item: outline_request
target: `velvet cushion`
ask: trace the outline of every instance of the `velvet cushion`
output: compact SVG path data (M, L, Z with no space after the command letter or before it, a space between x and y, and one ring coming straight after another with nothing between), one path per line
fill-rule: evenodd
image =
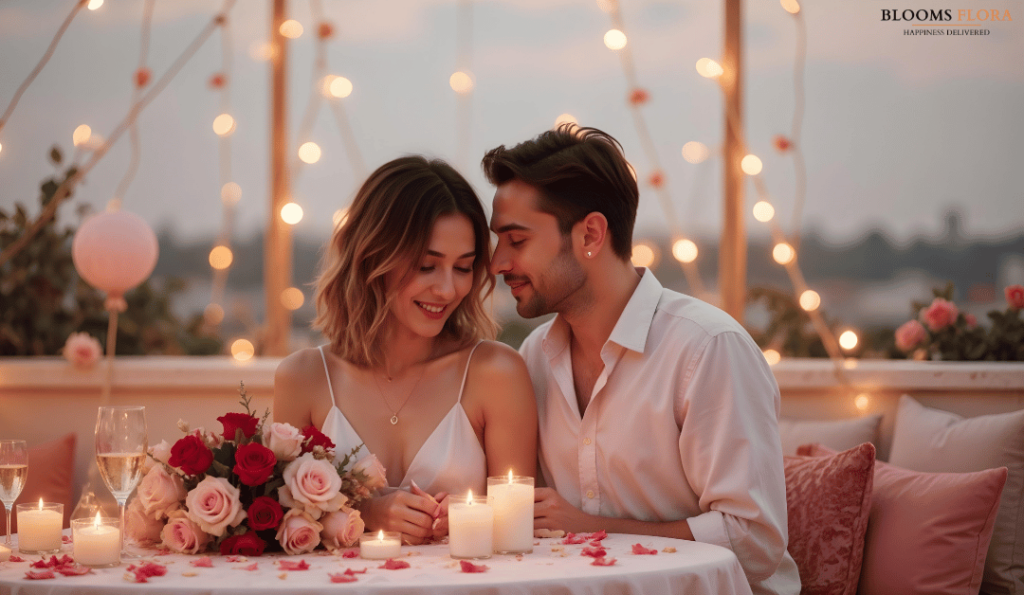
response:
M856 593L863 557L865 535L870 511L875 451L873 444L865 443L843 452L826 457L784 457L789 533L789 551L798 567L804 595L852 595Z
M876 443L878 431L882 415L871 415L858 418L834 420L813 420L779 419L779 431L784 455L795 455L798 446L810 443L819 443L837 451L844 451L866 442Z
M1024 410L1006 413L967 418L948 412L923 406L905 394L899 402L889 463L903 468L928 472L972 472L1006 466L1008 474L986 561L982 593L1024 595Z
M870 518L866 536L863 564L858 592L863 595L897 594L904 595L927 594L976 595L981 585L986 554L991 537L1007 472L1004 467L971 473L924 473L906 470L876 460ZM819 445L806 445L797 450L801 455L820 456L832 454L831 450Z
M73 480L74 476L74 460L76 441L76 434L70 433L61 438L29 448L29 471L26 485L15 503L37 503L41 498L46 502L64 503L64 528L68 527L71 513L75 504ZM17 533L17 519L16 512L12 506L12 533ZM6 525L0 520L0 535L6 535Z

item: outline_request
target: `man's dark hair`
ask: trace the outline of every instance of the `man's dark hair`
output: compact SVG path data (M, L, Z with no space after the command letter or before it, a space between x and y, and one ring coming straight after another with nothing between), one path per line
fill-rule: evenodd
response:
M593 212L599 212L607 219L613 252L623 260L631 258L633 229L637 213L639 196L638 187L618 141L601 130L562 123L557 129L547 131L510 149L500 146L486 153L481 164L489 181L497 187L515 178L537 188L540 196L538 209L556 217L562 235L568 235L575 224Z

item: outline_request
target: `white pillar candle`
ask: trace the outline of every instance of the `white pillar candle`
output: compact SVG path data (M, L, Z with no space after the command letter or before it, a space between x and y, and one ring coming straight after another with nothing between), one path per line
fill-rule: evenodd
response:
M510 470L508 476L488 477L488 501L494 509L494 552L502 554L530 553L533 549L534 489L534 477L514 476Z
M96 519L77 519L72 521L73 545L73 557L78 564L94 567L112 567L120 564L121 537L120 532L120 521L116 518L103 518L97 513Z
M56 553L60 551L62 544L63 504L57 503L45 503L40 501L38 505L30 504L17 504L18 538L18 547L20 552L29 554L40 553Z
M401 541L399 532L389 532L379 531L378 534L365 534L360 537L360 554L363 559L385 559L396 558L401 555Z
M12 553L10 549L3 545L0 545L0 563L5 562L9 560Z
M449 521L449 547L451 557L459 559L476 559L489 558L493 550L493 534L494 512L490 505L481 500L474 500L471 490L466 497L460 497L450 496L448 513Z

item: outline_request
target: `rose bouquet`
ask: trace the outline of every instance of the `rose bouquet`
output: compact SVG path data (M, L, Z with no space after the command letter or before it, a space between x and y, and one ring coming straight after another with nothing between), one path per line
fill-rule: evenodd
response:
M338 459L332 441L312 425L300 430L285 423L267 423L269 411L260 418L253 414L243 385L239 390L245 413L228 413L216 419L224 426L220 434L178 423L185 435L172 444L163 441L150 449L150 467L138 487L137 494L126 512L126 535L140 542L158 543L175 552L195 554L213 548L224 554L261 555L265 550L279 547L289 554L307 553L322 545L331 550L354 545L365 526L355 505L386 484L384 470L373 455L354 460L360 446Z

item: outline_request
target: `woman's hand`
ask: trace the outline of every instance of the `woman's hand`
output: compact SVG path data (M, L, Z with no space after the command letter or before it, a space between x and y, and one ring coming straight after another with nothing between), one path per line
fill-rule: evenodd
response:
M412 493L404 490L396 490L391 493L383 496L371 498L360 506L361 515L365 522L367 529L374 532L379 530L400 532L402 541L411 545L420 545L429 539L433 533L432 525L440 510L439 505L431 497Z

